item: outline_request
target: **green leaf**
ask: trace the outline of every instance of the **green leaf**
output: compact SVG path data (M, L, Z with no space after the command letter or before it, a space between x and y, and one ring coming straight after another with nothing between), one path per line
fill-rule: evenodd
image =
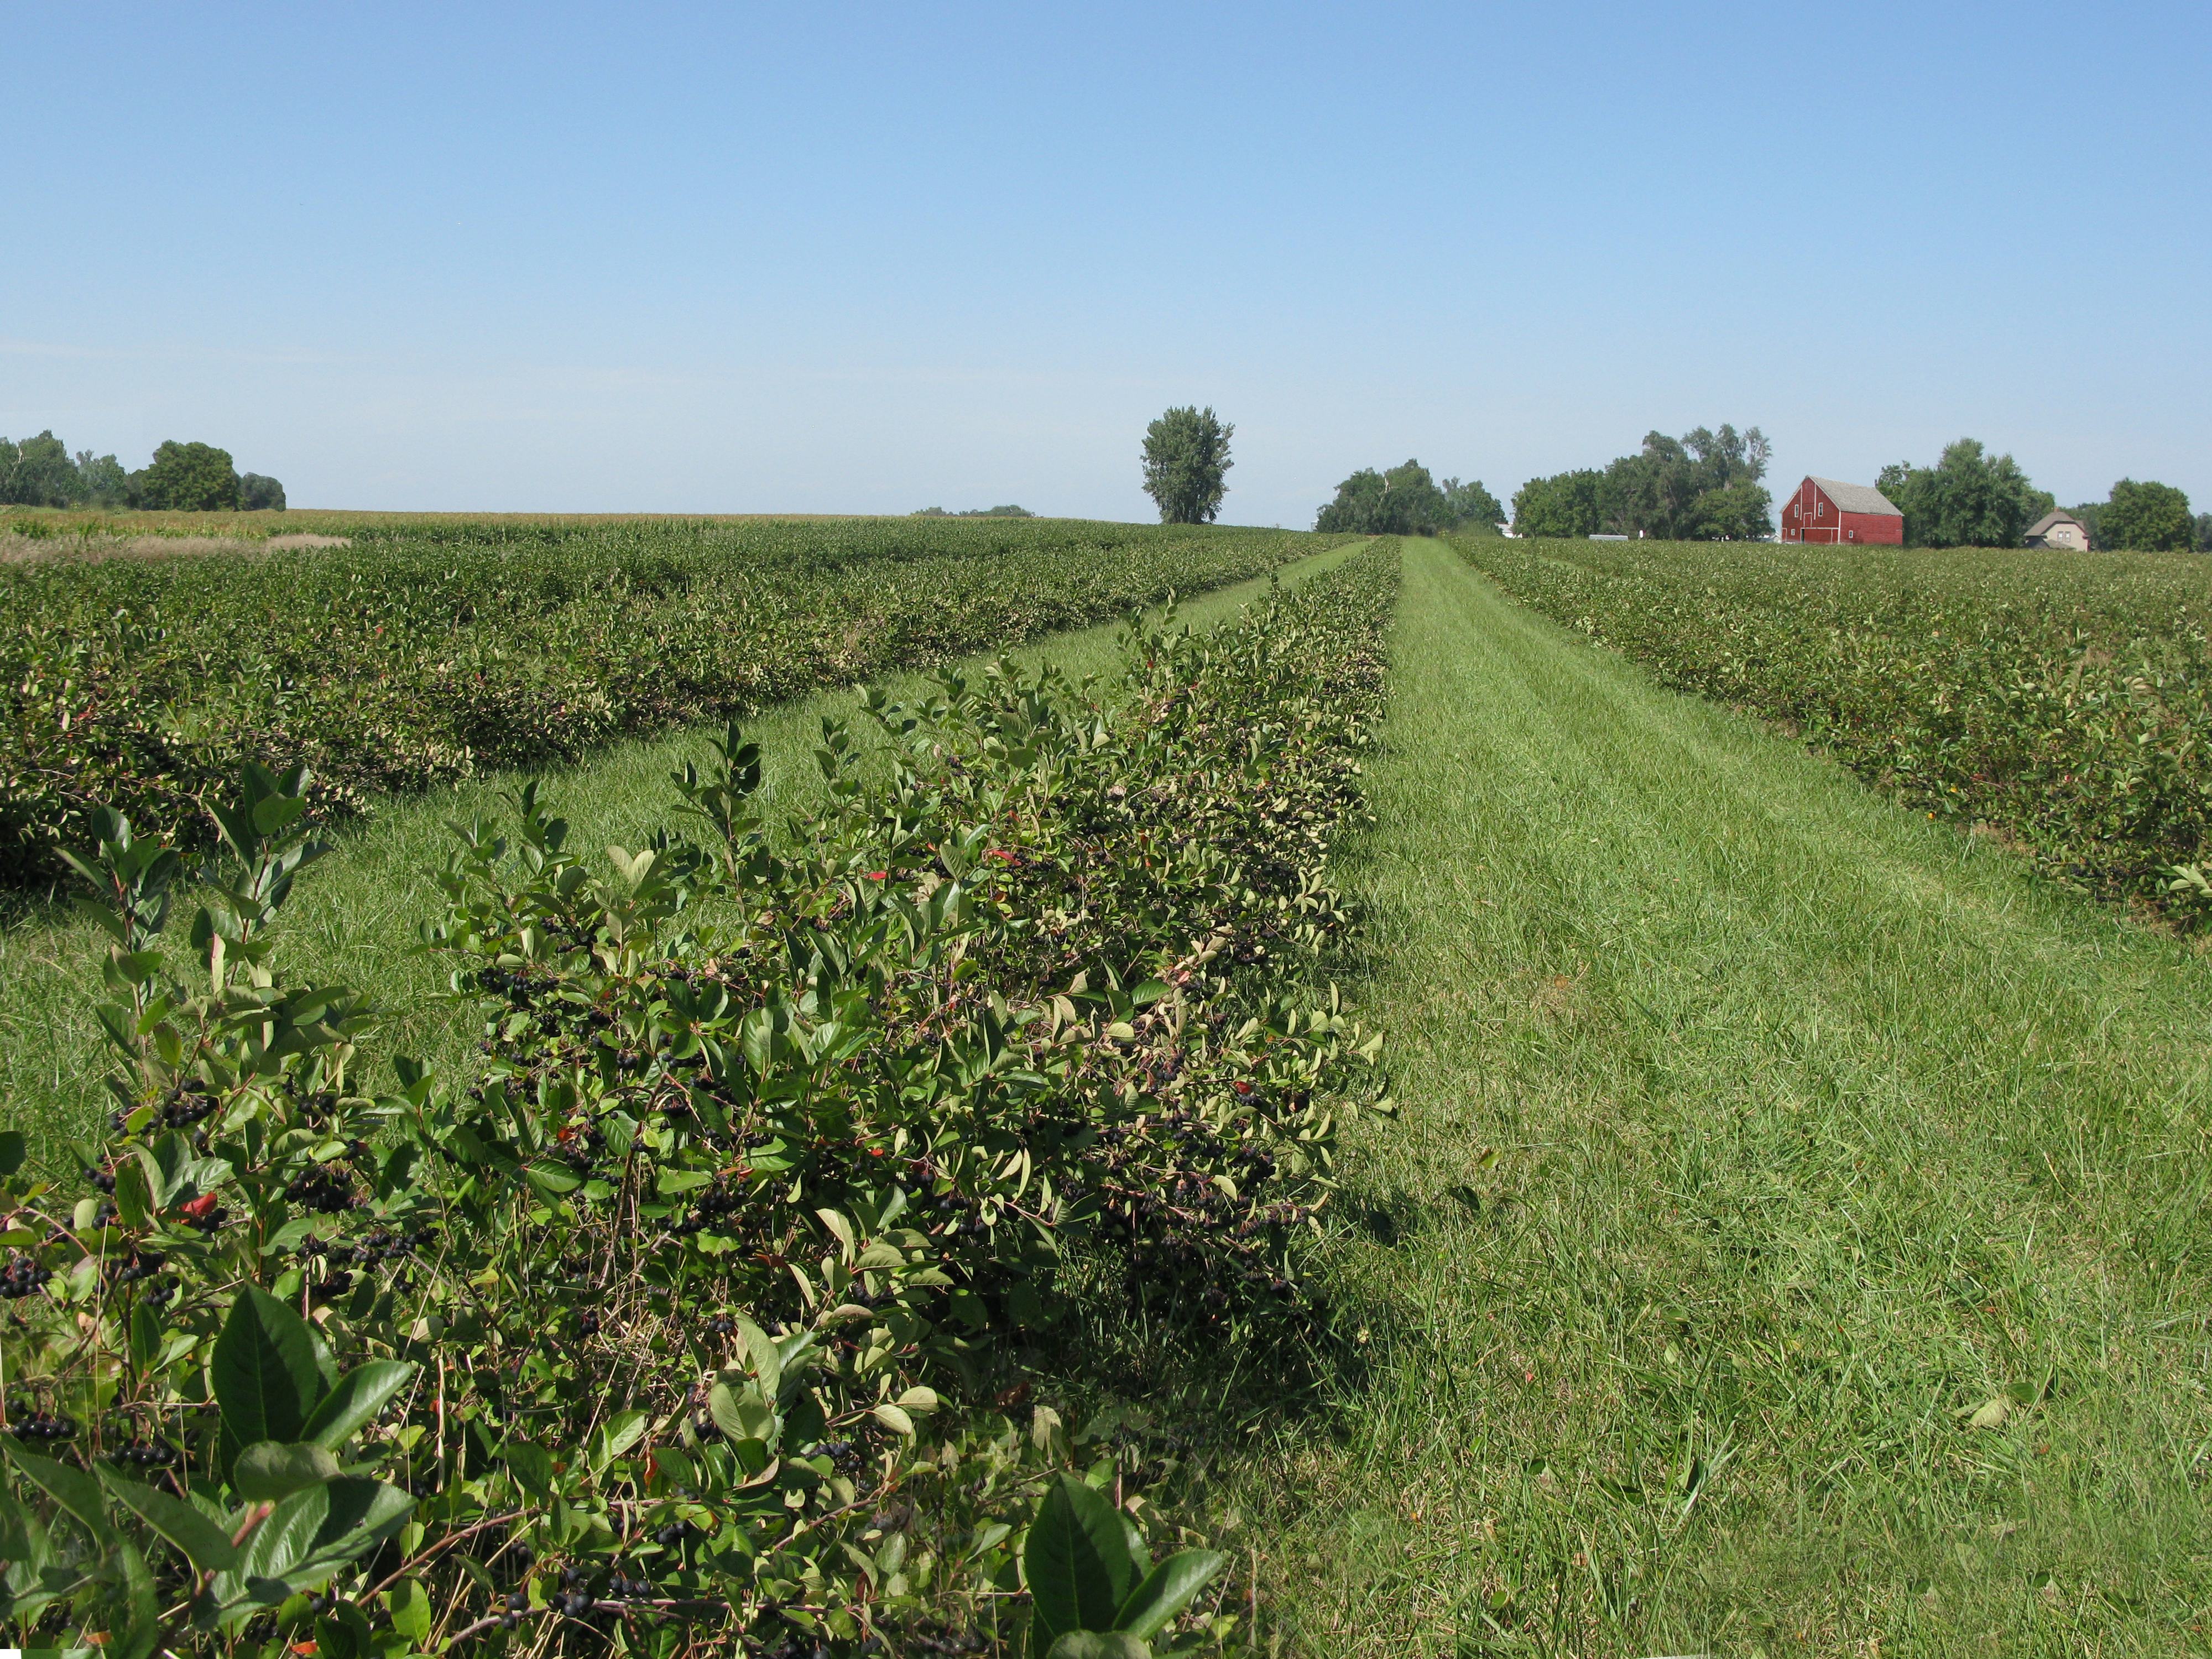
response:
M1033 1618L1048 1646L1061 1633L1075 1631L1106 1631L1114 1628L1116 1613L1136 1585L1119 1516L1109 1501L1079 1480L1062 1474L1048 1490L1032 1522L1024 1549L1023 1565L1034 1602Z
M302 1428L302 1437L334 1453L352 1436L368 1423L410 1381L419 1367L412 1361L369 1361L348 1372L311 1414Z
M112 1547L117 1535L109 1521L99 1482L84 1472L24 1450L9 1437L0 1437L0 1443L23 1475L83 1525L103 1547Z
M510 1439L504 1443L499 1455L513 1477L526 1493L542 1502L551 1497L555 1464L550 1451L529 1441Z
M1049 1650L1048 1659L1152 1659L1152 1650L1145 1641L1125 1632L1073 1631L1060 1636Z
M1226 1558L1216 1552L1192 1549L1180 1552L1159 1564L1127 1597L1114 1620L1114 1628L1147 1641L1166 1626L1223 1567Z
M556 1198L572 1191L582 1185L582 1178L567 1170L540 1164L530 1164L520 1170L524 1179L544 1197Z
M95 1466L99 1479L108 1492L202 1571L220 1571L234 1565L237 1551L224 1529L195 1506L152 1487L126 1478L104 1464Z
M323 1390L313 1336L301 1316L257 1286L249 1285L236 1299L215 1346L210 1370L224 1427L241 1447L264 1441L295 1442Z
M338 1476L341 1468L330 1451L315 1443L283 1443L266 1440L246 1447L237 1456L230 1480L240 1496L252 1502L276 1502L311 1486L325 1484Z
M143 1553L128 1540L123 1542L119 1553L127 1622L120 1635L112 1637L106 1650L116 1659L149 1659L158 1644L163 1626L154 1578Z
M27 1155L27 1143L26 1135L19 1130L0 1131L0 1177L12 1176L21 1167Z
M878 1422L899 1434L910 1437L915 1434L915 1425L907 1412L897 1406L886 1402L875 1405L872 1413Z

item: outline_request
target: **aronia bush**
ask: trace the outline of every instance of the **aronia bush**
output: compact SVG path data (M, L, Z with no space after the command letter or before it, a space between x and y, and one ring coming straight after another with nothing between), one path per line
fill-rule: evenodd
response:
M1084 1462L1125 1548L1053 1569L1036 1645L1125 1654L1232 1640L1233 1607L1191 1599L1220 1564L1200 1551L1150 1567L1150 1544L1189 1543L1118 1462L1109 1422L1071 1438L1035 1346L1079 1292L1241 1343L1264 1343L1312 1311L1302 1271L1344 1122L1378 1102L1375 1050L1314 973L1346 918L1327 875L1330 848L1362 815L1358 761L1377 720L1395 553L1379 547L1215 633L1136 632L1125 687L995 671L903 707L868 700L874 743L825 727L832 808L793 835L770 836L753 801L758 759L736 732L676 780L687 829L587 860L533 787L505 823L468 826L425 938L487 1014L481 1073L447 1083L405 1063L380 1095L354 1067L369 1000L280 974L273 923L313 858L303 775L249 767L203 871L109 810L79 864L112 938L101 1018L115 1051L113 1133L68 1176L26 1168L20 1134L4 1141L6 1497L0 1508L8 1613L29 1643L156 1651L396 1656L447 1651L818 1654L1011 1651L1026 1628L1024 1528L1096 1528L1097 1504L1052 1484ZM179 968L168 922L189 890L196 902Z

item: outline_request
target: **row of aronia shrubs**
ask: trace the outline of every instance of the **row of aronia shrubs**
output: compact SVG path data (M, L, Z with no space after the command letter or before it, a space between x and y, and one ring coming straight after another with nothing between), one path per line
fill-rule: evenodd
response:
M1129 607L1261 574L1328 541L1282 532L1051 521L937 521L512 523L365 524L349 545L185 558L46 562L0 567L0 883L49 880L103 803L141 820L182 825L247 762L308 766L318 814L359 810L377 793L433 787L477 770L574 759L608 740L683 722L738 718L781 699L1121 615Z
M837 1655L1239 1650L1239 1603L1215 1556L1191 1547L1081 1377L1083 1334L1140 1316L1203 1347L1247 1348L1314 1328L1305 1271L1343 1124L1381 1099L1375 1053L1322 976L1347 918L1328 874L1332 845L1364 818L1359 762L1378 721L1396 553L1383 544L1209 634L1133 629L1125 684L995 670L900 707L872 694L857 731L824 722L830 810L771 834L755 803L759 756L735 732L677 778L677 817L647 846L584 856L533 783L503 822L468 825L424 935L487 1015L480 1073L447 1082L405 1062L374 1097L353 1062L374 1005L358 991L288 981L276 960L278 911L315 856L304 775L249 768L200 869L109 811L79 864L113 940L101 1018L114 1048L112 1133L64 1174L27 1168L21 1135L6 1137L4 1295L7 1612L31 1644L343 1658L447 1652Z
M1652 665L1662 680L1776 720L1915 808L1998 830L2048 875L2105 897L2156 906L2184 923L2212 918L2212 888L2202 867L2212 848L2212 674L2206 627L2212 612L2212 564L2191 556L1805 546L1465 539L1459 550L1525 604Z

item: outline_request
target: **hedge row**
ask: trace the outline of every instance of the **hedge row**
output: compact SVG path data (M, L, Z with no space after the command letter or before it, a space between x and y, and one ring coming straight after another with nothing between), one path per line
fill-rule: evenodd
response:
M1119 1507L1100 1579L1127 1589L1171 1534L1109 1420L1072 1445L1037 1351L1139 1312L1234 1344L1264 1341L1310 1310L1301 1271L1345 1121L1375 1097L1374 1051L1315 973L1346 920L1327 872L1332 845L1364 817L1358 763L1377 723L1395 554L1378 547L1211 635L1134 635L1129 680L1109 702L1052 673L946 678L916 706L866 705L874 744L832 730L823 750L835 804L795 837L767 836L752 804L758 757L734 734L682 782L684 835L583 860L532 783L508 822L465 834L431 936L487 1016L483 1073L449 1086L402 1062L393 1092L372 1100L349 1065L370 1007L353 992L290 985L275 969L270 922L312 849L300 780L254 772L220 818L230 860L173 982L161 931L179 860L110 815L87 870L109 896L115 1134L85 1154L82 1182L35 1180L7 1140L4 1360L10 1492L0 1508L9 1610L31 1644L349 1656L485 1651L802 1654L1012 1652L1028 1620L1020 1534L1048 1480L1079 1459ZM1219 1594L1182 1615L1180 1642L1218 1649L1236 1623ZM1056 1628L1107 1628L1071 1603Z
M2212 915L2212 889L2196 871L2212 850L2212 562L2188 556L1788 547L1761 544L1671 544L1466 540L1459 550L1522 602L1653 665L1662 680L1790 724L1803 738L1915 807L2001 830L2051 876L2105 896L2159 905L2182 920Z
M0 568L0 882L50 878L58 847L81 843L95 803L181 829L246 761L309 766L320 809L357 811L379 792L422 788L477 770L575 758L612 738L679 722L736 717L791 696L1117 615L1133 605L1250 577L1328 543L1282 532L1046 522L936 522L514 524L488 520L364 527L351 547L155 559L62 560Z

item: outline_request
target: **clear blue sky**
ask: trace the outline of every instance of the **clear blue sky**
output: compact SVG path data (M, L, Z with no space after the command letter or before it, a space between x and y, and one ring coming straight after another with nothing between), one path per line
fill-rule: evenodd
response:
M1509 494L1523 479L1631 450L1648 428L1758 423L1773 438L1778 488L1807 471L1859 480L1966 433L2011 453L2063 501L2101 495L2118 475L2164 478L2212 504L2212 5L1323 5L240 6L196 4L10 7L0 111L0 434L43 428L139 465L163 437L214 441L311 506L403 508L900 511L1014 501L1046 512L1147 518L1135 458L1144 423L1169 403L1209 403L1237 426L1226 520L1303 526L1347 471L1410 456Z

